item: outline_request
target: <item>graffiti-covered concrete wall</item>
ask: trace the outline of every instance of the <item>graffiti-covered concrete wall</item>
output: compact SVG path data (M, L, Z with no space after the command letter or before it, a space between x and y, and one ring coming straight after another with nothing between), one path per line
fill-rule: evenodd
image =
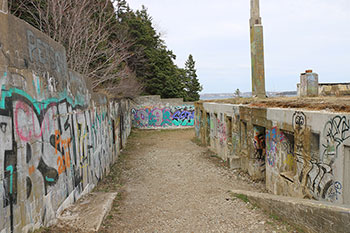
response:
M208 103L196 103L195 127L197 137L214 151L233 168L240 168L248 172L253 179L266 180L266 189L275 194L320 200L342 204L350 204L350 113L336 113L324 111L315 111L295 109L267 108L260 108L243 105Z
M0 204L0 232L26 232L44 225L48 225L54 222L57 215L68 205L74 202L83 194L89 192L104 175L109 172L109 167L116 159L120 149L125 143L131 129L130 106L129 101L124 100L119 102L109 101L106 96L92 93L90 87L82 76L67 69L66 57L64 48L24 22L10 15L0 12Z
M183 98L167 99L162 99L157 95L152 96L142 96L135 99L133 104L132 111L132 123L133 127L137 128L148 129L172 128L194 127L194 117L195 113L194 104L191 102L183 102Z

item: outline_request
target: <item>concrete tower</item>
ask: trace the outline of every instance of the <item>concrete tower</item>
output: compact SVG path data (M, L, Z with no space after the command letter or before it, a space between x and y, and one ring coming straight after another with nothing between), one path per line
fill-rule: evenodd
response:
M259 4L259 0L251 0L251 7L250 30L251 54L251 65L252 73L251 71L252 79L252 93L253 97L264 98L266 97L265 84L264 60L263 36L263 28L260 15Z

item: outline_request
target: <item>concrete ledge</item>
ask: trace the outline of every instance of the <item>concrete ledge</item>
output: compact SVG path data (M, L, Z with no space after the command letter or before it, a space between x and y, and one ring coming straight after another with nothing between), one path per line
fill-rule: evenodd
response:
M63 227L67 226L74 229L78 229L84 232L97 232L99 229L105 216L107 215L111 208L117 193L92 193L83 197L77 202L73 205L65 210L58 218L58 226Z
M235 194L242 194L247 196L248 200L271 214L275 214L291 224L299 227L307 232L350 232L350 206L338 205L333 205L335 204L310 200L274 195L270 194L253 192L240 190L231 190Z

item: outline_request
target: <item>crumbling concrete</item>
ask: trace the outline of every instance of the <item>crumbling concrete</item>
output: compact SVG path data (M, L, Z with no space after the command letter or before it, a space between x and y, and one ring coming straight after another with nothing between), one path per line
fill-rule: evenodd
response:
M279 196L270 194L239 190L231 190L235 194L239 194L247 196L248 200L263 209L270 214L278 216L292 225L295 225L307 232L313 233L320 232L338 233L339 232L349 232L350 226L350 210L349 206L335 205L328 203L310 200Z
M215 152L233 168L240 168L248 173L253 179L266 181L266 187L272 194L304 198L312 198L339 204L350 204L348 197L350 193L350 176L349 172L350 143L349 128L350 114L325 111L313 111L302 109L289 109L261 107L240 104L224 104L204 102L195 104L196 108L195 121L196 136L201 140L202 144L206 145Z
M306 70L306 72L301 74L300 77L300 85L299 96L303 97L307 96L308 97L317 97L319 93L317 92L319 91L318 86L319 86L318 81L318 74L312 72L312 70Z
M6 0L0 0L0 12L7 14L8 12L8 1Z
M62 212L66 207L75 202L85 194L90 192L93 188L110 170L110 165L115 162L131 131L131 115L130 100L113 101L103 94L93 93L89 84L83 76L68 69L64 47L23 21L7 13L6 1L0 1L0 204L0 232L28 232L43 226L49 226L57 220L56 216Z
M58 221L57 226L58 226L64 229L68 227L74 229L78 229L84 232L98 232L103 220L110 210L112 206L114 200L118 193L104 193L100 192L98 193L91 193L81 198L78 202L64 210L64 212L58 217Z

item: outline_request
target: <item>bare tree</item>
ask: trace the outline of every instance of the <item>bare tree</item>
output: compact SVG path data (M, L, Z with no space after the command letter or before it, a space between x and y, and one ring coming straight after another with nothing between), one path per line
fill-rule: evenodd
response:
M13 0L9 0L10 8L12 13L20 17L25 13L31 24L48 35L56 41L64 45L66 49L68 66L71 69L84 75L91 81L93 89L97 89L103 86L105 82L120 83L120 80L132 76L131 71L127 66L127 59L135 55L129 52L129 48L134 44L128 33L123 27L118 27L118 20L114 11L113 4L113 0Z

